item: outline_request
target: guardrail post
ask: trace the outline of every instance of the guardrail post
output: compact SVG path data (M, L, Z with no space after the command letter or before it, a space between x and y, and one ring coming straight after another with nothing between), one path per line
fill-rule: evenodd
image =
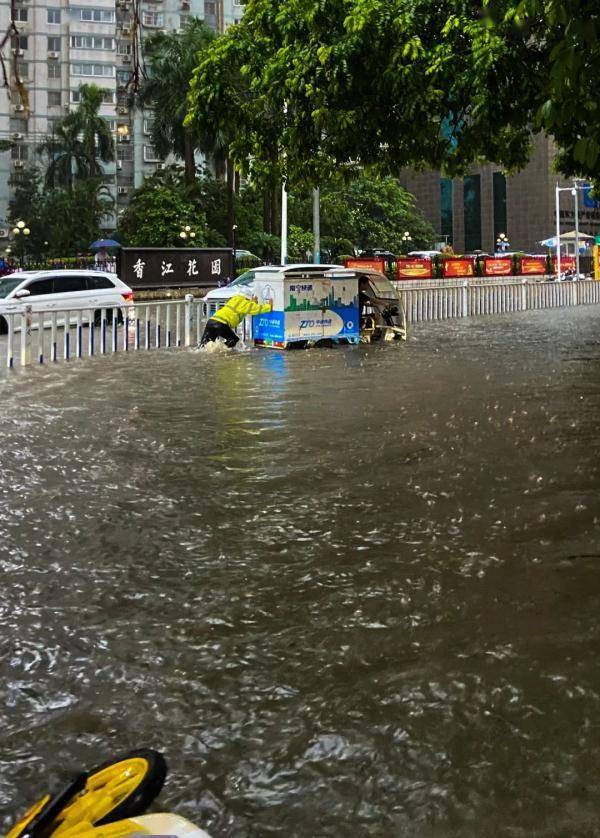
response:
M578 282L573 282L571 283L572 287L572 299L571 304L574 306L578 305Z
M461 297L461 317L465 317L468 316L468 282L462 282Z
M520 307L522 311L527 310L527 280L522 280L521 289L521 296Z
M27 305L21 315L21 366L25 366L31 364L31 336L32 314L32 309L31 305Z
M6 363L7 368L12 368L14 364L14 352L13 348L14 342L14 314L7 314L8 326Z
M184 338L184 345L188 348L191 344L191 329L193 314L192 306L193 300L193 294L185 294L185 305Z

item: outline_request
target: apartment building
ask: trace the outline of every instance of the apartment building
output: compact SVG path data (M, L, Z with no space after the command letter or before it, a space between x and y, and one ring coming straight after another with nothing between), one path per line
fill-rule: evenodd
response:
M449 242L457 253L465 253L477 250L494 253L499 237L503 234L508 238L510 249L533 253L542 251L539 242L553 236L556 229L555 187L557 183L563 187L571 184L554 171L555 146L547 136L537 135L534 141L533 152L528 165L521 171L509 177L493 163L480 166L463 178L448 179L441 176L439 172L403 172L400 178L403 185L416 196L417 205L435 229L441 242ZM600 234L600 210L594 200L579 191L578 196L579 225L582 232L595 236ZM568 193L562 193L560 203L560 226L563 233L573 230L575 223L574 198Z
M116 137L117 160L105 168L115 200L115 216L106 222L106 228L114 229L117 214L126 204L132 191L150 174L165 163L155 153L149 139L152 114L131 107L130 80L136 61L136 44L156 31L176 31L182 28L190 16L204 19L209 26L221 32L241 18L244 8L242 0L89 0L0 0L0 32L7 33L13 19L16 29L2 51L9 83L0 94L0 139L13 142L11 151L0 152L0 233L4 231L10 192L9 177L17 169L44 163L36 151L37 146L52 133L58 120L77 104L80 83L94 83L104 90L104 101L101 112Z

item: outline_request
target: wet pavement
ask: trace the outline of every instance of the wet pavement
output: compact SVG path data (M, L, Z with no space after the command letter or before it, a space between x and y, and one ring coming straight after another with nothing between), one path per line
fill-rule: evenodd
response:
M0 610L0 828L38 795L82 765L91 766L124 749L149 745L164 750L172 770L159 807L179 812L221 836L600 836L600 456L600 310L592 307L430 324L415 328L407 345L303 352L141 353L18 371L1 379Z

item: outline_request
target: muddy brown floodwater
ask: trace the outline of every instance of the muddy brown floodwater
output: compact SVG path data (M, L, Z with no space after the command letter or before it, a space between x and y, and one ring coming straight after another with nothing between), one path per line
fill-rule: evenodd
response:
M600 825L600 309L594 307L424 325L414 329L408 345L287 353L248 351L226 356L167 352L102 358L15 373L0 383L0 828L44 790L65 780L71 772L128 748L151 745L164 751L172 769L160 806L185 815L219 838L226 836L597 836Z

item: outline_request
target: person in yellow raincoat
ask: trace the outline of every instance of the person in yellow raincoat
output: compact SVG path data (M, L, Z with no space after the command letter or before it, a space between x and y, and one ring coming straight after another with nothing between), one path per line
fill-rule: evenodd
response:
M207 322L200 344L202 346L220 339L224 341L227 347L233 348L239 340L235 330L247 315L256 315L270 312L272 308L272 300L262 304L258 303L257 297L253 295L250 289L243 288L227 301L225 305L214 313Z

